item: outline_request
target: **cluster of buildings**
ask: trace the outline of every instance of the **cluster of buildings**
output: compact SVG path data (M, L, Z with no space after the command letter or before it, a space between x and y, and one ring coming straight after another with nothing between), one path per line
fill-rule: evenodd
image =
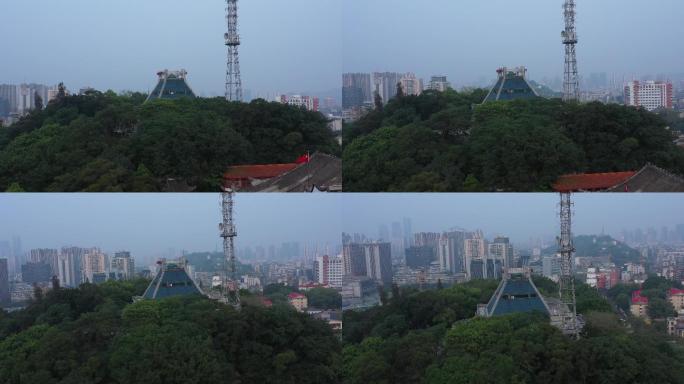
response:
M671 316L666 319L667 329L667 333L672 336L684 338L684 290L675 288L671 288L666 292L667 300L672 306L677 316ZM630 311L633 316L644 319L649 320L648 310L649 302L649 298L643 295L641 290L637 290L632 293L630 304Z
M342 100L343 117L345 121L354 121L374 107L376 95L381 99L383 104L387 104L390 100L396 96L398 85L402 88L404 95L419 95L425 90L445 91L451 88L446 76L432 76L429 82L425 83L413 73L380 72L372 73L343 73Z
M56 97L58 92L57 86L50 86L39 84L0 84L0 119L5 125L9 125L35 108L39 102L44 107L50 101Z
M379 229L379 240L372 240L361 234L343 234L343 249L342 256L343 270L342 285L343 307L348 308L356 308L376 305L378 301L378 289L392 284L403 285L427 286L448 285L474 279L501 279L504 268L520 266L521 258L515 252L508 237L499 236L490 241L484 237L482 231L451 230L444 232L431 232L411 233L411 219L404 219L403 227L399 222L393 222L391 236L387 226L381 225Z
M121 280L130 279L135 276L135 261L128 251L117 252L110 256L99 248L63 247L59 249L32 249L19 257L0 258L0 303L7 305L14 303L22 303L30 300L33 294L34 287L48 288L57 283L63 287L77 287L83 283L100 283L110 280Z

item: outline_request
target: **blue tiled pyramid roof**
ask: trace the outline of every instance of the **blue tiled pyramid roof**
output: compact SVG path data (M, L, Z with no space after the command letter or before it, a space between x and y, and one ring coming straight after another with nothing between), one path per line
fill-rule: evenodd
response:
M156 99L168 99L191 98L195 98L196 96L186 81L185 77L186 73L185 71L172 72L166 71L158 72L159 79L158 83L154 89L149 95L147 100Z
M161 271L155 277L146 290L143 296L146 299L159 299L173 296L188 295L199 295L203 294L181 265L172 263L162 265Z
M509 71L504 69L505 73L501 73L498 80L485 99L483 103L494 101L501 101L521 99L533 99L539 97L526 80L523 74L517 72Z
M487 312L488 316L499 316L513 313L526 312L539 312L549 315L549 310L543 299L530 278L523 275L513 275L503 279L487 305Z

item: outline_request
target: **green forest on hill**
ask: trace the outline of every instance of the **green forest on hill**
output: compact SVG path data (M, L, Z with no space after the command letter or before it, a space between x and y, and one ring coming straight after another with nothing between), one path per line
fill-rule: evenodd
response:
M618 105L565 103L557 99L516 100L481 104L487 91L479 89L461 92L450 90L446 92L427 91L419 96L402 96L391 100L382 108L377 108L356 122L344 127L343 171L346 191L548 191L559 175L570 173L636 170L651 163L677 174L684 174L684 150L674 144L672 131L667 129L668 124L661 116L644 110Z
M258 100L247 103L228 102L221 98L204 98L155 101L144 103L145 95L137 93L122 95L92 91L85 95L67 96L54 100L43 110L36 110L6 129L0 129L0 191L162 191L168 179L179 180L201 191L219 191L223 173L229 165L292 162L306 151L339 154L339 149L323 115L295 107Z
M239 312L228 306L199 297L177 297L156 301L141 301L132 303L132 297L142 293L149 281L140 280L132 282L108 282L100 286L85 284L77 289L59 289L39 298L25 310L8 314L0 311L0 383L80 383L133 383L156 384L179 383L306 384L339 382L340 343L326 323L296 311L287 305L275 305L270 309L248 304Z
M670 343L663 335L648 327L626 327L611 310L611 305L594 290L583 284L577 284L578 312L583 314L587 324L579 341L572 340L550 325L548 319L540 314L517 314L487 319L473 318L478 303L486 303L496 288L496 281L472 281L443 289L424 291L394 288L392 297L386 305L359 312L346 311L344 315L343 382L347 384L422 383L426 384L485 383L682 383L684 376L684 350L681 345ZM535 283L544 295L555 295L559 287L549 279L535 278Z

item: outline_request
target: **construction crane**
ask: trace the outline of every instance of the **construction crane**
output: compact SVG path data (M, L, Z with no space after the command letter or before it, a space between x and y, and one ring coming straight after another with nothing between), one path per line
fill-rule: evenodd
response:
M234 244L234 240L237 234L233 219L233 210L234 204L233 199L234 191L228 187L221 194L222 222L219 224L220 236L223 240L224 261L226 268L226 277L223 282L224 288L222 301L233 306L238 309L240 308L239 281L237 274Z

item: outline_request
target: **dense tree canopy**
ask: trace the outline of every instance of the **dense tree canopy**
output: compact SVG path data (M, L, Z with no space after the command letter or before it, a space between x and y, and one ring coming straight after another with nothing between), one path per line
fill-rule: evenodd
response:
M486 303L497 284L493 281L474 281L434 291L399 290L386 305L361 312L347 311L344 316L343 383L406 383L590 383L641 382L646 383L680 383L684 373L684 351L678 346L669 344L665 338L649 329L628 330L611 311L611 307L596 291L583 284L577 284L578 309L586 321L581 340L576 341L564 336L542 314L520 314L486 319L473 318L477 303ZM544 295L557 295L558 286L549 279L535 277L535 283Z
M41 111L36 110L7 129L0 131L0 190L21 188L27 191L157 191L162 189L167 179L182 180L200 190L219 190L221 176L228 165L292 162L301 154L318 150L336 155L339 149L323 115L290 106L258 100L248 103L230 103L220 98L206 99L159 100L143 104L144 95L138 94L119 96L113 93L91 92L85 95L59 97Z
M344 126L343 171L347 191L548 191L558 176L568 173L589 172L609 172L639 169L649 162L679 174L684 174L684 151L674 145L672 131L666 129L667 123L659 116L644 110L615 105L565 103L556 99L521 100L480 104L487 93L483 90L459 92L451 90L445 92L426 91L419 96L405 96L391 100L384 108L372 111L357 122Z
M143 292L146 281L128 283L110 283L100 286L86 284L77 289L62 289L51 292L25 310L0 316L0 383L292 383L339 382L339 343L327 324L285 306L275 306L270 309L247 305L239 312L230 307L199 297L177 297L164 300L131 302L131 297Z

